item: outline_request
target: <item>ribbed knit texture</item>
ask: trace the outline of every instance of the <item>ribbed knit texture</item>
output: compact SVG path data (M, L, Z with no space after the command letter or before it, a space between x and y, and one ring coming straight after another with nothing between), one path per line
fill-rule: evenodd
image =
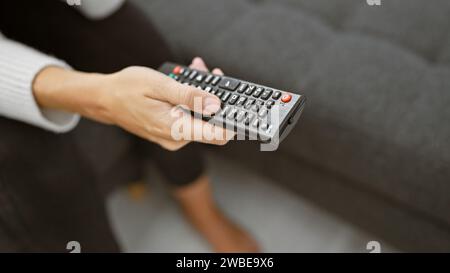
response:
M53 65L68 67L66 63L50 56L41 53L33 49L16 42L9 40L0 34L0 116L6 117L33 125L58 133L66 132L74 128L79 120L79 115L56 110L40 109L33 95L32 88L32 84L35 77L43 68Z

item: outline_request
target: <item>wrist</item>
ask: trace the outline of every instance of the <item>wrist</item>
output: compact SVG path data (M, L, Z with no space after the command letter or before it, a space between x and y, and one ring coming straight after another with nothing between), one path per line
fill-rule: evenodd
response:
M80 72L55 66L50 66L41 70L36 76L32 86L33 93L37 102L40 107L44 108L62 110L68 112L77 113L90 118L98 119L96 116L106 108L103 104L103 85L105 76L102 74Z

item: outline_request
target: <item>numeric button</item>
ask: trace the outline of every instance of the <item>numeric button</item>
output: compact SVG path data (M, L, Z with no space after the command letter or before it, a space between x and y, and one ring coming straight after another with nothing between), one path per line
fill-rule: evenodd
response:
M244 123L245 125L249 125L252 121L255 115L252 113L247 113L246 118L245 116Z
M227 115L227 118L231 120L234 120L236 116L238 110L235 108L234 108L230 110Z
M245 102L247 99L245 96L241 96L237 102L238 107L239 106L242 106Z
M230 96L231 94L232 93L228 92L225 91L221 98L222 102L226 102Z
M255 100L253 99L247 99L249 100L245 103L244 108L246 109L250 109L253 105L255 102Z
M252 94L256 88L255 86L251 85L250 85L245 92L245 94L249 96L252 95Z
M239 98L239 95L235 94L233 94L228 102L228 104L234 105Z
M253 94L254 97L256 98L260 97L264 90L264 88L260 87L258 87Z
M246 112L241 110L241 112L240 110L236 116L236 120L237 122L241 122L245 117L246 116Z
M225 106L223 110L221 111L220 116L222 117L226 117L226 116L231 108L230 106Z

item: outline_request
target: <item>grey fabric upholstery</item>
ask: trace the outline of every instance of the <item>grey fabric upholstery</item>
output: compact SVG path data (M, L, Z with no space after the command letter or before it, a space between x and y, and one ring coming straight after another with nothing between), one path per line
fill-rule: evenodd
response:
M203 56L209 64L221 67L228 74L304 94L309 98L304 115L300 123L285 141L276 155L300 166L306 162L325 172L332 173L349 181L348 187L358 187L394 204L423 221L450 233L450 102L450 0L398 0L382 1L382 7L370 7L362 0L283 0L275 1L255 0L251 1L223 0L168 1L156 0L141 2L181 59L186 62L195 55ZM440 241L431 234L422 240L415 238L410 241L417 250L422 246L432 246L424 241ZM300 183L301 174L293 173L288 184ZM348 209L352 211L352 200L347 199ZM360 214L364 214L364 208L358 208Z

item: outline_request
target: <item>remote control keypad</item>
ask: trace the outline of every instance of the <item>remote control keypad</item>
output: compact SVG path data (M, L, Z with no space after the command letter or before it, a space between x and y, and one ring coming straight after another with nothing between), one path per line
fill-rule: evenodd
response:
M270 115L273 108L277 104L282 106L291 102L293 98L291 94L268 88L232 78L212 74L196 70L181 66L174 66L170 68L169 76L178 82L196 87L217 96L221 100L223 105L221 110L214 116L222 118L222 122L236 126L240 124L247 128L253 128L252 131L263 132L270 132L275 125L271 123Z

